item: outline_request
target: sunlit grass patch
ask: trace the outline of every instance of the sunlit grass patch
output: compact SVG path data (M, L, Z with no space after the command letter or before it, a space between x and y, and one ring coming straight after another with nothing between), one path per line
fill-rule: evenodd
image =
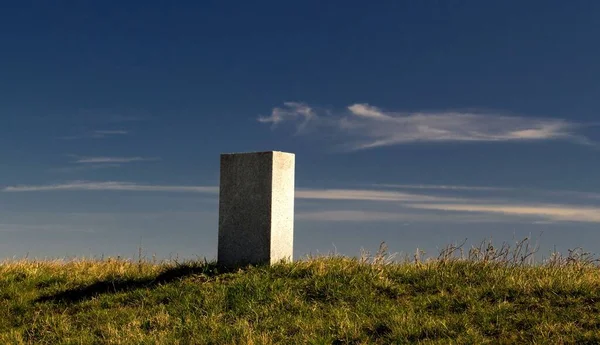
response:
M168 262L156 263L110 259L98 260L85 259L44 261L21 260L1 262L0 270L0 344L316 344L463 343L600 343L600 271L594 258L583 251L572 251L566 256L555 255L538 264L532 260L535 250L524 241L514 246L495 247L487 242L475 248L464 249L460 246L447 246L436 259L424 259L419 255L396 261L383 245L373 256L365 252L355 258L333 255L307 258L295 262L267 266L227 269L212 262Z

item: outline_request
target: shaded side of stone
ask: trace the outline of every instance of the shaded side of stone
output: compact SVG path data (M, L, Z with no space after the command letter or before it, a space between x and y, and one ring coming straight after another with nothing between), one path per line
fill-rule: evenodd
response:
M270 263L271 239L271 224L273 153L269 152L255 153L221 154L219 205L218 263L223 265L232 266L251 264L257 265Z

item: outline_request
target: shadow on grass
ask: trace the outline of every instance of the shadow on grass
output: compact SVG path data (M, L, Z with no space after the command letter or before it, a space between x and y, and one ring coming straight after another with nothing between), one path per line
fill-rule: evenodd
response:
M42 296L35 300L35 302L78 302L104 294L123 292L139 289L143 289L152 288L158 285L169 283L188 276L200 274L204 274L208 277L212 277L232 271L234 268L226 268L215 263L197 264L181 264L171 268L166 269L154 278L137 278L129 279L117 278L99 281L89 285L66 290L52 295Z

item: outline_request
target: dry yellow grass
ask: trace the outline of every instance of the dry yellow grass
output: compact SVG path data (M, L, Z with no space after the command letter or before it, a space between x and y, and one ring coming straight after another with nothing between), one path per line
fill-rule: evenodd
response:
M228 270L207 262L161 263L136 262L111 259L104 260L4 261L0 265L0 344L370 344L409 343L436 344L459 343L535 343L539 344L600 343L600 271L591 257L576 251L565 257L555 256L543 263L529 264L531 249L518 251L484 246L457 256L460 247L449 247L436 259L395 262L383 251L373 257L353 258L338 256L309 258L289 264Z

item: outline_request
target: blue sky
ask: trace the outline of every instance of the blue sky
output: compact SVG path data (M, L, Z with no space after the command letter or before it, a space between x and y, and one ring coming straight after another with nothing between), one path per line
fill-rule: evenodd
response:
M600 3L589 1L429 1L353 1L252 2L178 1L33 2L3 1L0 10L0 258L120 255L134 257L141 242L146 256L191 258L216 256L217 240L219 153L276 150L296 153L296 189L295 257L334 251L357 256L362 248L373 251L384 240L392 252L412 253L419 248L434 256L443 245L468 239L468 245L491 237L496 242L513 242L528 235L539 241L542 253L582 246L591 252L600 252L600 44Z

